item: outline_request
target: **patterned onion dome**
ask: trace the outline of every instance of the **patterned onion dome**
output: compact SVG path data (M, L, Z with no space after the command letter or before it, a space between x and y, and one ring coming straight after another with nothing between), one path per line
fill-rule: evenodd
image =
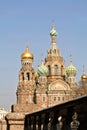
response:
M46 74L47 76L48 72L48 68L44 65L43 61L39 67L38 66L37 72L39 76L43 74Z
M52 30L51 28L50 35L53 36L57 36L57 31L55 29L55 24L53 20L52 26Z
M50 35L53 36L57 36L57 32L54 28L54 26L50 32Z
M66 70L66 74L71 75L76 75L77 70L75 69L77 68L72 65L69 65Z
M77 70L76 67L75 68L72 64L72 58L70 58L70 65L67 67L66 72L67 75L76 75Z
M24 52L23 54L22 52L21 59L22 61L31 60L35 59L34 58L33 54L29 51L28 46L27 46Z

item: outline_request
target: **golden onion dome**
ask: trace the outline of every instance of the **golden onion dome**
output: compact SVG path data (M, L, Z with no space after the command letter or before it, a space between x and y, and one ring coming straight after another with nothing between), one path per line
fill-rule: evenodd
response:
M22 52L21 59L22 61L29 60L33 60L34 58L33 54L29 51L28 47L27 46L25 50L23 54Z
M86 80L87 79L87 75L86 74L82 74L81 78L82 80Z

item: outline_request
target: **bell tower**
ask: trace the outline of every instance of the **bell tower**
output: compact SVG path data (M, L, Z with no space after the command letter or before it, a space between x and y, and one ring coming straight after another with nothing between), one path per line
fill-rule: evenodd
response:
M45 62L49 72L48 75L48 82L51 82L56 81L54 80L61 78L59 79L64 79L65 71L65 65L63 57L61 55L60 50L57 46L57 40L56 42L57 32L55 28L54 24L53 22L52 28L50 32L51 39L51 43L50 48L47 53L47 58L46 56Z
M33 61L34 57L32 53L29 51L28 46L29 45L27 45L25 50L23 54L22 52L21 59L21 68L19 72L19 81L17 91L17 103L20 104L28 104L33 103L33 91L35 84L34 76Z

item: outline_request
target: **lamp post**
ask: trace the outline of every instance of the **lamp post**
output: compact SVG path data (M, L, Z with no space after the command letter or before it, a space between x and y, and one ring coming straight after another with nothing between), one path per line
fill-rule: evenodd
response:
M77 130L79 125L80 125L80 123L77 119L78 117L78 113L77 115L76 111L72 117L73 121L70 123L71 129L72 130Z

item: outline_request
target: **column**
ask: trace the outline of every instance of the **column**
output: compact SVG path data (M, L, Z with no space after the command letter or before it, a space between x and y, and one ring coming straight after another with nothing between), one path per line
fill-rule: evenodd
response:
M40 114L37 118L37 124L36 122L37 126L37 130L41 130L41 118Z
M43 130L48 130L49 117L49 113L45 114L43 114L42 117L42 122Z
M32 130L36 130L36 116L33 116L32 119Z
M31 120L29 116L28 119L28 130L31 130Z

